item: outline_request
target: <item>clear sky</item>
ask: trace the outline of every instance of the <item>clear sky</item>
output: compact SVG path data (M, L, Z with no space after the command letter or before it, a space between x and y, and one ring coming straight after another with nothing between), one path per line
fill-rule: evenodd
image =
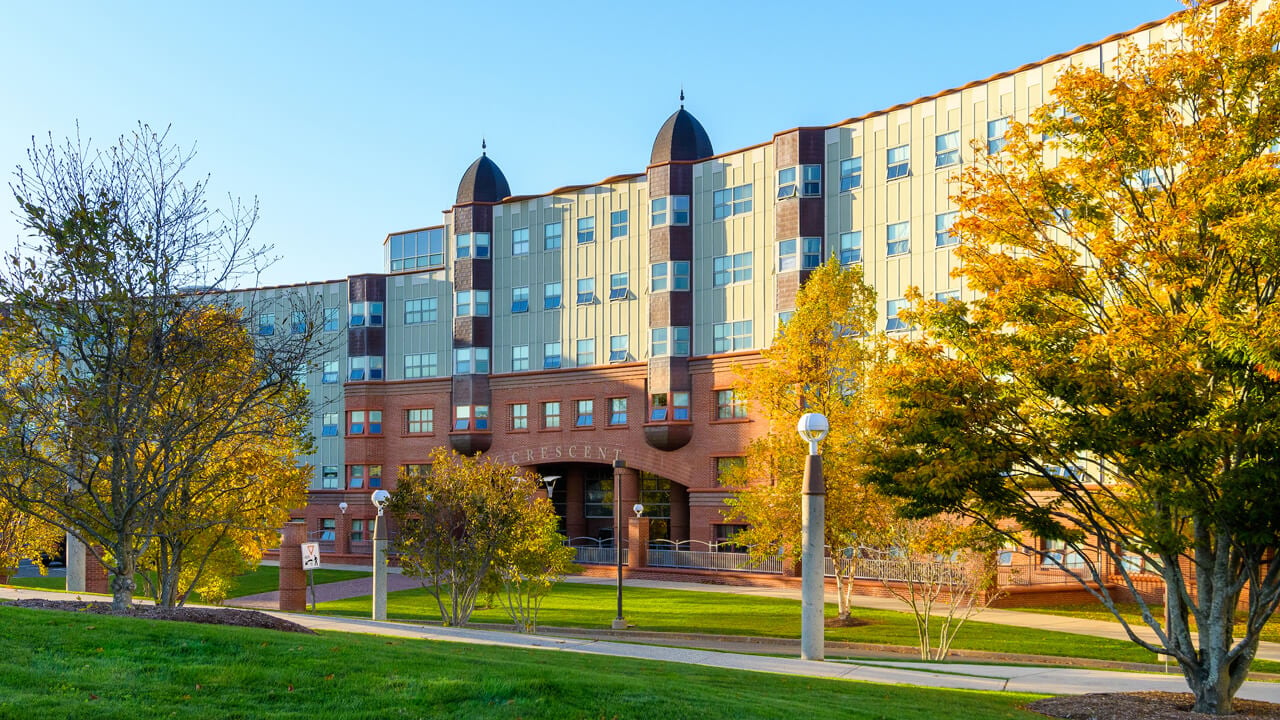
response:
M273 245L281 259L262 276L261 285L323 280L382 270L381 241L391 231L439 224L465 168L478 156L482 134L516 194L534 194L645 169L654 136L686 88L686 106L706 127L717 153L766 141L777 131L803 125L825 125L978 80L1163 17L1182 7L1173 0L987 0L976 2L925 0L604 2L303 2L293 1L145 2L0 2L0 169L8 180L36 137L66 138L79 128L100 147L142 122L173 127L171 138L198 149L194 170L211 175L212 201L221 203L228 193L262 202L256 240ZM11 192L0 195L0 248L11 248L19 232Z

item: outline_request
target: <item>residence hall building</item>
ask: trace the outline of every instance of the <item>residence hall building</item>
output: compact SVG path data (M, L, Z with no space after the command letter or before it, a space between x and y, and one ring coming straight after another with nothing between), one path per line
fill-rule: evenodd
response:
M436 446L487 455L559 479L551 497L568 537L604 539L612 534L614 471L619 468L623 512L640 502L657 538L715 542L737 529L724 513L732 491L717 479L767 427L738 396L734 366L753 363L796 307L796 292L811 270L832 254L845 264L860 264L879 297L882 328L893 333L910 330L897 318L909 286L940 298L970 298L956 270L950 178L973 159L973 144L999 152L1010 119L1024 120L1049 97L1060 70L1075 62L1107 68L1122 41L1144 45L1162 40L1167 19L958 88L825 126L784 129L758 145L725 150L683 104L657 130L644 171L533 194L517 194L486 149L462 174L451 207L419 229L391 232L384 241L384 272L297 287L253 290L267 296L304 292L324 308L325 331L346 335L306 375L315 400L315 475L304 519L334 560L371 554L371 488L393 489L402 468L423 464Z

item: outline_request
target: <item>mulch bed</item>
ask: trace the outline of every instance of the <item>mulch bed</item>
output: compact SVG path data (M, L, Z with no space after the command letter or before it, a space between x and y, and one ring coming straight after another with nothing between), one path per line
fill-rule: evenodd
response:
M313 630L293 622L253 610L195 607L166 608L149 605L137 605L127 611L115 611L108 602L61 601L38 599L24 599L4 603L11 606L26 608L56 610L157 620L163 620L266 629L309 634L316 634Z
M1107 693L1053 697L1033 702L1026 708L1050 717L1072 720L1217 720L1223 718L1238 720L1263 720L1280 719L1280 705L1252 700L1237 699L1232 703L1235 714L1224 716L1191 712L1195 698L1189 693L1151 692Z

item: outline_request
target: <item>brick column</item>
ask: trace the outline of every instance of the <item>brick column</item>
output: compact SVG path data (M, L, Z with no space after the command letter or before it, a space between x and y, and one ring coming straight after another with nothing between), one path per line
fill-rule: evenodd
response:
M345 555L350 553L350 540L351 516L347 513L339 512L335 525L334 553L341 555Z
M613 471L620 476L620 496L617 500L620 516L624 519L634 516L633 506L639 501L639 491L638 472L631 468L620 468Z
M284 611L301 612L306 610L306 577L302 565L301 545L307 538L306 524L302 522L290 522L285 524L282 533L282 539L279 551L279 610Z
M108 594L113 594L110 587L108 568L94 554L88 554L85 565L84 590L89 593ZM101 554L101 548L97 549Z
M647 553L650 536L650 527L651 519L647 517L630 517L628 525L628 536L629 550L627 566L633 569L644 568L648 566L647 559Z
M566 533L569 538L582 537L587 534L587 527L584 506L584 489L582 471L575 465L568 470L564 480L566 497L565 511Z
M689 540L690 521L689 514L689 495L686 487L673 481L670 486L670 518L669 522L670 532L670 540L678 542Z

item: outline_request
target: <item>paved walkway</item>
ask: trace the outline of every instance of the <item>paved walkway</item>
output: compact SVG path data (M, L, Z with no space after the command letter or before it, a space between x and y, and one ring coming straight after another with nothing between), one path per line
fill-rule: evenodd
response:
M1091 692L1186 691L1181 676L1079 669L943 663L920 663L886 660L828 661L822 662L749 654L699 650L586 639L542 636L463 628L447 628L357 619L274 612L270 614L322 631L359 633L459 643L491 645L622 657L708 666L726 669L929 687L1048 694L1078 694ZM1237 697L1280 703L1280 683L1247 682L1241 689ZM0 588L0 600L22 598L65 599L65 594L15 588Z

